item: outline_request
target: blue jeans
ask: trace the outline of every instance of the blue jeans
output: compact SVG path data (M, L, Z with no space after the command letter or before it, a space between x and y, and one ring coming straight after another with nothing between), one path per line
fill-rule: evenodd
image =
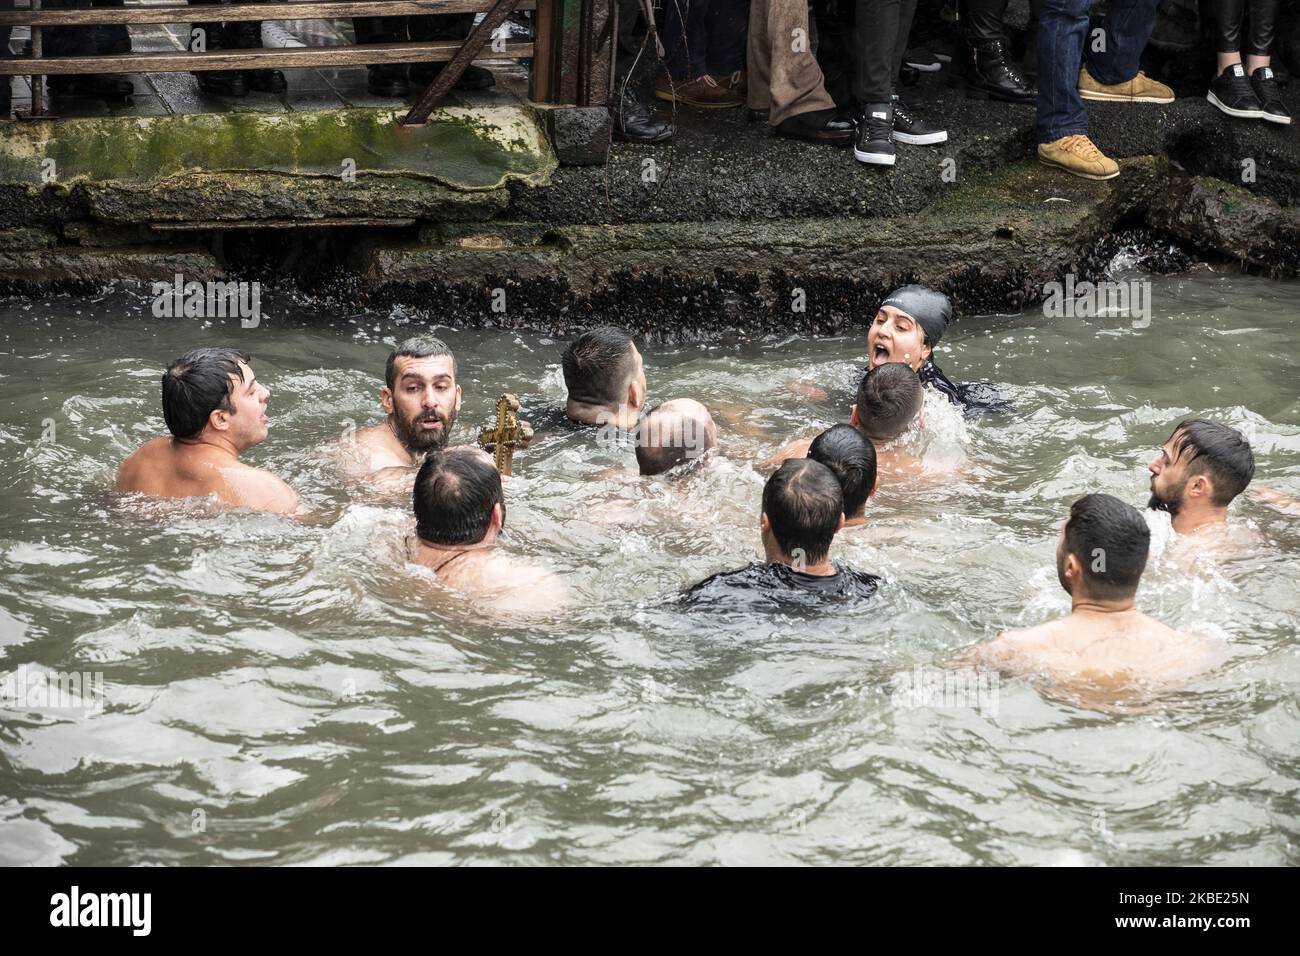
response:
M1086 48L1087 71L1098 82L1109 85L1127 82L1137 75L1141 57L1154 27L1158 0L1111 0L1108 13L1102 27L1105 44L1103 52L1093 52L1094 40L1088 30L1091 0L1042 0L1038 38L1038 64L1037 137L1039 143L1050 142L1069 135L1088 134L1088 116L1077 89L1079 72Z
M674 80L695 79L707 73L716 76L726 76L743 69L749 11L749 0L664 0L664 19L661 36L665 50L665 62Z

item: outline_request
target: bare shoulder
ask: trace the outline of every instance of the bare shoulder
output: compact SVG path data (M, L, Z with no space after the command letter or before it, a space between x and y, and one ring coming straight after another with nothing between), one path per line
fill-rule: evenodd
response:
M296 513L299 509L299 500L297 494L287 482L268 471L241 463L239 467L223 468L222 473L231 496L231 503L256 510L288 514Z
M995 667L1009 667L1038 653L1062 638L1060 621L1052 621L1028 628L1008 630L999 634L993 639L974 647L971 652L976 662Z
M812 442L812 438L803 438L789 442L776 452L767 462L768 467L780 467L785 461L796 458L806 458Z
M137 490L137 485L143 477L142 472L148 469L164 456L171 440L163 436L147 442L137 449L120 464L116 475L115 486L117 490L126 492Z

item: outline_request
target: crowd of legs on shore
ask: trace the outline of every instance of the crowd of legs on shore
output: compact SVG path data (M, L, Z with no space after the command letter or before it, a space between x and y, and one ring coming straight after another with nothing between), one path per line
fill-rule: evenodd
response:
M920 76L944 70L968 97L1036 106L1034 137L1041 163L1079 177L1105 180L1119 175L1119 165L1091 139L1087 103L1174 103L1174 89L1144 72L1142 59L1150 43L1174 54L1212 45L1216 64L1203 93L1210 104L1232 119L1290 125L1292 116L1280 88L1291 76L1281 60L1300 58L1300 4L1293 0L1215 0L1207 4L1142 0L1029 0L1028 24L1011 28L1006 0L664 0L610 0L617 7L616 80L611 102L614 134L633 143L658 143L674 137L676 110L745 109L751 122L769 125L775 135L850 149L854 159L872 166L895 166L900 146L936 146L950 138L944 117L909 104L902 94ZM474 24L474 13L358 18L350 21L351 39L360 45L420 41L463 41ZM132 43L126 25L46 28L45 56L129 53ZM220 99L285 91L291 82L280 69L195 71L197 91ZM445 63L375 64L367 68L367 90L375 96L407 100L434 82ZM262 22L214 20L190 24L191 49L213 51L262 47ZM121 99L135 92L129 77L102 74L49 76L50 93ZM497 83L491 70L471 63L453 86L458 91L482 91ZM114 0L50 0L46 7L114 6ZM652 107L654 98L674 105L671 115ZM194 6L218 7L216 0L194 0ZM24 54L3 43L4 55ZM13 9L13 0L0 0L0 9Z

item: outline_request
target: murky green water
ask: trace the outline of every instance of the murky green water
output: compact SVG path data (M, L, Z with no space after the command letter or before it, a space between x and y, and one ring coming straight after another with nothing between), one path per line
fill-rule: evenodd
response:
M756 559L761 475L750 464L790 436L839 419L864 350L862 338L646 350L651 397L696 396L718 411L725 459L688 482L641 481L608 473L631 458L574 433L544 433L508 487L510 549L552 563L580 596L578 610L543 624L486 618L434 592L401 558L404 503L358 498L315 452L349 423L373 422L388 344L415 324L400 315L317 316L265 299L262 325L151 318L146 301L126 296L0 305L0 672L102 672L105 704L95 711L33 709L10 701L0 712L0 863L686 862L1295 864L1300 772L1297 636L1300 521L1243 498L1232 519L1258 529L1259 546L1193 575L1154 561L1139 602L1169 624L1217 628L1231 644L1230 664L1144 714L1105 715L1047 699L1023 681L1003 681L984 706L904 706L894 682L1010 625L1037 622L1069 608L1050 568L1058 521L1073 497L1099 489L1144 504L1146 462L1182 415L1221 417L1244 430L1256 449L1258 483L1300 495L1300 285L1200 272L1154 282L1152 324L1136 330L1126 318L1051 322L1040 314L961 321L942 345L943 366L955 379L1003 381L1019 413L965 424L941 404L930 408L932 454L960 462L956 478L920 488L883 487L864 527L837 540L836 556L889 582L865 609L815 618L681 615L667 599L700 577ZM118 461L163 428L157 395L160 367L188 347L221 342L247 348L271 393L272 436L250 459L287 477L321 519L313 523L174 507L126 508L107 489ZM456 435L465 441L504 389L517 392L533 412L562 398L557 344L533 335L446 331L459 356L466 399ZM813 405L784 389L790 379L823 384L831 398Z

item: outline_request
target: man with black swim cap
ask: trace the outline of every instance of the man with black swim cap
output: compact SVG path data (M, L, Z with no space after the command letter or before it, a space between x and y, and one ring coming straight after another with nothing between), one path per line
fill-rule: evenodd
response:
M907 364L919 374L922 384L932 386L955 404L963 405L966 410L1009 411L1011 407L1001 396L995 386L985 383L957 384L948 379L933 361L933 350L938 344L952 318L952 305L946 295L919 285L907 285L895 290L882 303L868 331L868 369L895 362Z
M838 565L829 559L829 550L835 534L844 526L844 499L840 481L828 467L811 459L793 459L784 463L768 480L764 488L760 529L766 563L714 575L689 589L683 597L684 604L732 606L740 602L813 606L823 600L863 599L875 594L880 578Z

